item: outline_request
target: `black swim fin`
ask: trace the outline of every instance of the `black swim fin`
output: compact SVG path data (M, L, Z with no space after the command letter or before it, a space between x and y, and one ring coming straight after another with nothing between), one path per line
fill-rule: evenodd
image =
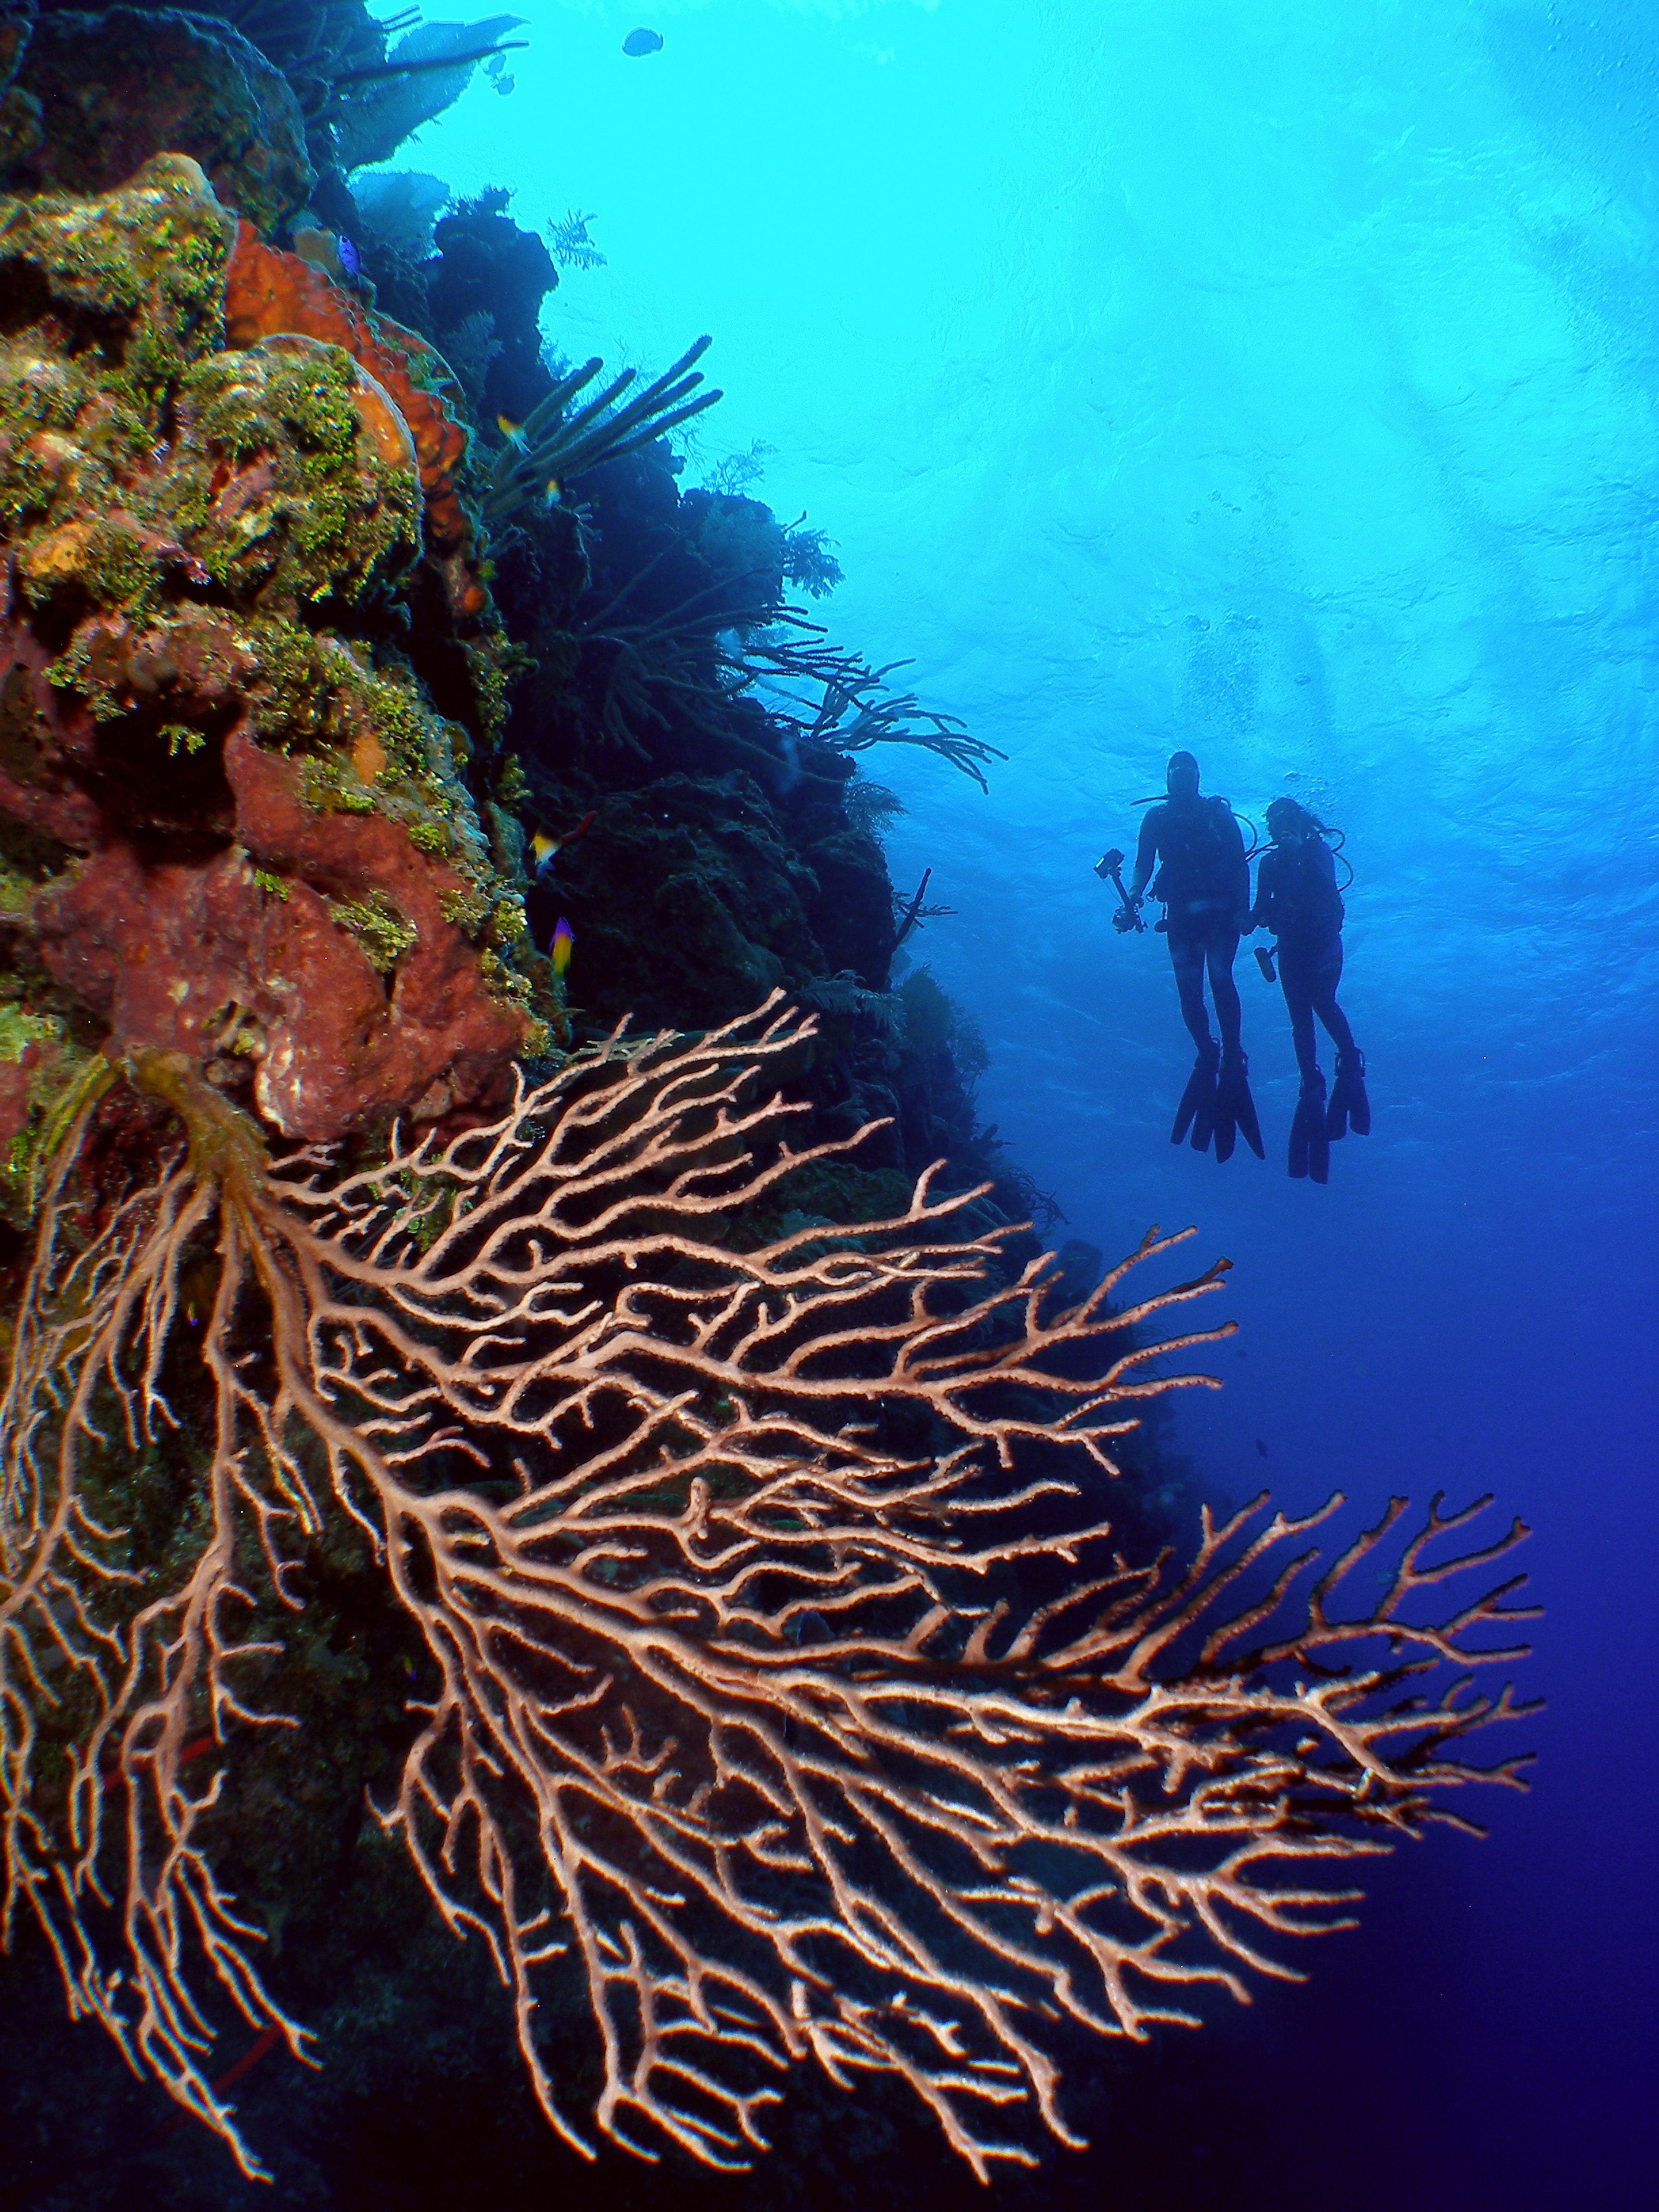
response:
M1356 1051L1350 1054L1339 1053L1326 1120L1327 1134L1331 1140L1342 1138L1351 1127L1355 1134L1370 1134L1371 1123L1370 1109L1364 1081L1365 1067L1363 1054Z
M1243 1051L1223 1054L1217 1083L1217 1104L1214 1141L1217 1161L1224 1162L1233 1152L1236 1133L1241 1133L1259 1159L1266 1156L1254 1102L1248 1083L1248 1061Z
M1171 1133L1171 1143L1180 1145L1191 1129L1191 1147L1201 1152L1208 1149L1216 1122L1216 1095L1218 1049L1212 1044L1207 1052L1200 1051L1182 1097Z
M1322 1185L1328 1181L1329 1141L1327 1133L1325 1079L1317 1069L1312 1078L1303 1084L1291 1130L1288 1156L1288 1174L1294 1179L1310 1178Z

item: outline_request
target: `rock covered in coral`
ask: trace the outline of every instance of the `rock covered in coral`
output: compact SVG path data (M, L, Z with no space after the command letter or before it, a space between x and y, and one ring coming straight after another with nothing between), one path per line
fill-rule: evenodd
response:
M553 378L543 358L540 319L544 298L559 284L558 271L542 237L515 224L506 213L507 193L487 191L442 217L434 228L437 258L428 265L425 282L428 313L447 350L466 333L473 333L483 359L477 396L482 420L492 425L499 416L522 422L552 386Z
M173 434L136 470L112 419L89 423L74 375L57 380L27 368L12 383L16 416L35 411L41 426L21 446L9 436L0 503L19 517L45 509L49 525L20 542L15 562L25 595L37 604L55 600L65 612L105 601L116 590L128 622L161 606L173 573L197 587L216 586L264 612L292 614L307 602L349 605L382 588L418 543L420 497L410 432L386 392L339 350L286 335L245 353L215 353L185 368L173 389ZM76 641L71 669L97 651L95 631Z
M779 986L797 990L823 966L807 914L817 885L781 836L763 793L741 773L714 780L667 776L637 792L615 792L600 798L592 830L557 863L561 900L577 926L583 1006L605 1026L629 1012L642 1024L711 1025L733 1018Z
M13 87L9 171L0 180L12 191L58 189L83 194L102 193L123 183L149 159L165 151L187 154L199 162L221 200L265 232L304 206L314 183L300 105L282 74L227 21L187 10L118 6L98 12L52 10L40 15L27 40Z
M104 11L70 0L0 0L0 96L37 21L45 30L37 61L41 88L21 88L0 106L0 177L14 159L99 162L95 125L108 140L104 166L75 172L52 166L49 180L78 190L120 182L145 158L161 150L186 150L203 161L223 198L265 229L278 201L286 211L344 193L342 171L387 159L405 137L447 107L471 80L476 66L521 19L410 25L414 12L380 21L363 0L189 0L183 9L138 0ZM64 102L58 95L64 87L89 96ZM10 179L10 189L32 189L25 173ZM315 173L315 185L299 183L301 167ZM155 70L144 68L146 39Z
M456 477L467 454L467 434L442 396L450 372L430 344L417 334L365 308L323 270L298 255L266 246L245 222L240 227L225 276L226 331L234 345L246 347L278 334L300 334L343 349L393 395L412 434L424 498L427 533L436 556L451 563L452 605L458 616L476 618L485 608L485 593L474 564L474 527L458 495Z
M694 488L679 496L676 527L713 580L705 604L716 624L748 618L776 608L782 600L787 536L769 507L751 497Z
M527 1033L521 1006L499 989L507 972L479 952L464 924L507 938L521 927L521 907L502 886L493 911L478 912L488 866L475 836L470 879L447 854L456 831L419 786L459 787L453 762L433 772L443 727L395 684L365 678L343 647L319 647L305 688L337 738L358 732L343 759L326 752L289 758L259 743L283 727L282 683L297 672L259 654L295 648L268 633L181 623L143 633L107 634L97 699L115 703L137 757L106 758L106 728L86 706L33 725L42 779L60 787L43 805L37 787L0 781L0 803L15 820L49 819L84 856L43 882L28 908L29 949L59 991L103 1024L108 1055L152 1048L182 1052L225 1088L247 1062L257 1109L284 1135L329 1141L396 1109L434 1119L489 1094ZM176 711L235 704L214 771L185 761L161 813L143 803L146 782L166 783L159 748L144 727L153 681ZM204 856L167 857L200 835L216 835L218 848Z
M434 1118L499 1096L512 1057L536 1036L529 982L513 965L524 929L520 887L493 859L467 779L470 733L435 712L404 653L400 588L419 545L422 500L415 440L399 404L346 349L293 332L226 351L219 323L233 225L193 161L165 156L116 193L0 203L0 281L19 304L0 352L0 1000L24 1042L3 1064L27 1067L60 1085L75 1054L175 1051L289 1137L331 1140L399 1112ZM24 1152L46 1132L50 1102L23 1109L14 1074L0 1075L0 1117Z

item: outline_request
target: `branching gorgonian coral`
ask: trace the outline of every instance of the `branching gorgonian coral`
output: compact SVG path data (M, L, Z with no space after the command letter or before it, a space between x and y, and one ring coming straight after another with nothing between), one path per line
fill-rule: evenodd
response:
M809 1029L775 1004L705 1037L621 1041L575 1059L488 1126L394 1143L383 1165L353 1169L319 1147L272 1164L249 1123L166 1054L143 1055L81 1108L56 1158L1 1406L0 1677L7 1917L33 1913L54 1944L70 1999L259 2171L206 2066L213 2002L305 2046L260 1975L257 1937L214 1868L223 1765L191 1753L282 1723L247 1686L306 1535L347 1516L372 1541L431 1662L398 1789L381 1808L450 1927L487 1944L513 1996L520 2047L549 2120L579 2148L600 2133L649 2154L668 2139L714 2166L747 2162L791 2066L813 2059L839 2084L883 2073L907 2081L976 2172L1030 2156L1030 2114L1070 2142L1049 2038L1063 2021L1133 2039L1281 1962L1273 1939L1344 1923L1348 1865L1433 1818L1440 1795L1478 1778L1461 1741L1514 1706L1468 1688L1473 1663L1513 1658L1511 1583L1458 1601L1442 1585L1508 1553L1522 1529L1457 1557L1468 1513L1430 1515L1406 1541L1401 1500L1308 1586L1312 1527L1254 1506L1204 1529L1188 1565L1128 1563L1098 1508L1139 1401L1177 1386L1164 1363L1225 1328L1149 1341L1146 1324L1206 1297L1225 1264L1114 1310L1129 1269L1181 1241L1155 1237L1080 1304L1052 1291L1050 1262L1017 1267L924 1180L897 1218L779 1232L795 1154L774 1088ZM198 1391L196 1499L159 1571L135 1577L122 1522L133 1465L173 1435L184 1389ZM562 2103L539 2027L573 1984L591 2008L605 2062L592 2120ZM175 1135L149 1173L118 1174L120 1115L166 1110Z

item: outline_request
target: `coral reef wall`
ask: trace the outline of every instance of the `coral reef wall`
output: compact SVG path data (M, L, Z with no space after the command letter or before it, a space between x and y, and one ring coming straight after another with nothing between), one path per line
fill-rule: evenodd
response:
M520 887L492 859L466 767L485 735L435 713L409 652L401 584L420 554L422 500L410 427L382 385L343 348L293 333L225 350L222 308L234 228L198 167L184 156L157 156L128 187L87 200L46 193L0 209L0 256L9 305L1 362L0 495L8 526L3 619L5 746L0 814L6 860L4 930L17 1022L52 1030L33 1102L12 1108L14 1147L51 1124L50 1095L88 1052L177 1051L287 1136L330 1139L401 1111L432 1118L493 1097L536 1030L531 980L510 963L525 935Z

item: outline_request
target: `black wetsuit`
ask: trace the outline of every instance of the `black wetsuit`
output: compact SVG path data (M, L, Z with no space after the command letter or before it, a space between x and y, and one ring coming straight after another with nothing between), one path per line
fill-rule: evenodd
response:
M1316 836L1271 846L1261 859L1252 919L1267 926L1276 936L1279 978L1290 1015L1297 1066L1305 1084L1316 1073L1316 1012L1342 1054L1356 1053L1352 1030L1335 998L1344 964L1341 930L1345 910L1336 884L1334 855L1321 838Z
M1218 797L1196 796L1189 800L1165 799L1150 808L1143 820L1137 854L1136 881L1147 880L1155 858L1160 866L1151 894L1166 904L1166 932L1184 1021L1200 1052L1214 1049L1202 988L1206 967L1224 1050L1232 1055L1240 1050L1242 1007L1231 970L1238 944L1240 921L1249 904L1249 870L1241 833L1226 800Z

